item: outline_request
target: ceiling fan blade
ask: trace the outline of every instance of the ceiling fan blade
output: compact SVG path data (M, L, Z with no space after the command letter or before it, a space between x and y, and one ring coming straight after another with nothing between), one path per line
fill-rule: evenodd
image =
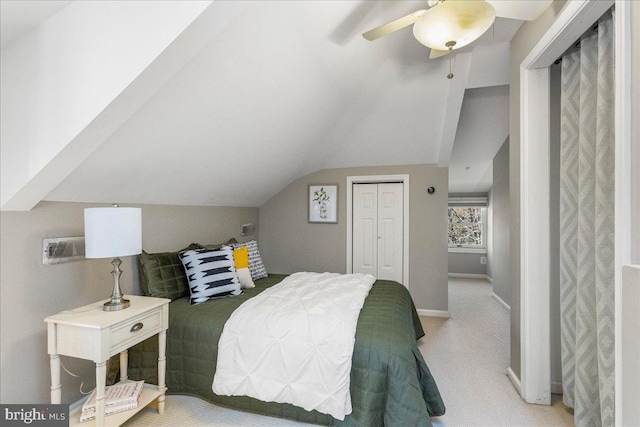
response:
M491 0L485 0L495 8L496 16L499 17L521 20L532 21L538 18L549 6L552 2L552 0L539 0L517 1Z
M441 57L446 55L450 53L451 52L447 50L443 50L431 49L429 58L432 59Z
M366 40L372 41L378 38L396 31L401 29L414 23L427 11L425 10L418 10L418 11L373 29L362 34Z

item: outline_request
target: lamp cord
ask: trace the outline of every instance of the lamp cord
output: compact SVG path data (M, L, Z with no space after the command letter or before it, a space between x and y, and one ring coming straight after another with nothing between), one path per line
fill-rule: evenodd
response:
M61 359L60 361L61 365L64 371L70 375L74 377L78 378L82 381L80 385L79 390L81 394L86 395L90 394L93 390L93 389L87 392L83 392L82 388L84 384L84 380L82 376L78 375L75 374L69 371L64 365Z

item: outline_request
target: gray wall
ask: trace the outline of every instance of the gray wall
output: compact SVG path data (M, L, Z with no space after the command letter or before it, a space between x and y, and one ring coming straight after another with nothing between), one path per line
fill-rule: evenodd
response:
M630 180L630 212L640 212L640 120L634 119L631 128L632 128L630 162L631 173ZM631 251L629 261L631 264L640 265L640 215L631 215L629 235L629 240L631 247ZM632 101L632 110L630 116L637 118L640 113L640 82L637 78L632 80L630 97ZM633 2L631 16L631 22L630 26L632 33L631 40L640 40L640 4ZM631 75L637 76L640 72L640 51L635 43L630 59L632 68Z
M488 254L472 253L462 253L448 252L448 272L451 274L464 274L487 275L487 264L481 264L481 257L487 258Z
M511 266L510 273L511 295L511 309L510 336L511 346L510 357L512 370L519 378L521 365L520 338L520 64L554 22L560 11L565 4L564 0L555 0L541 17L534 21L523 22L510 44L510 166L510 234Z
M447 267L447 205L448 169L430 165L402 166L349 168L323 170L300 178L292 183L260 207L260 250L268 271L276 273L291 273L297 271L329 271L341 273L346 272L346 184L347 176L410 174L410 236L409 273L410 291L418 309L448 310ZM307 201L308 184L339 184L338 224L311 224L307 222ZM436 187L436 192L432 195L426 194L429 186Z
M510 258L510 214L509 191L509 139L507 139L500 148L493 160L493 183L490 203L493 217L491 271L493 282L493 292L511 307Z
M493 275L492 259L494 255L493 242L493 189L490 189L487 195L487 231L489 239L487 243L487 257L486 274L492 281Z
M44 266L41 261L42 238L80 236L84 235L83 208L98 204L42 202L29 212L0 212L0 346L2 350L0 364L0 403L48 403L50 399L50 376L46 329L44 318L60 311L77 307L109 297L113 284L109 259L84 260L63 264ZM143 248L149 252L178 250L193 242L212 243L225 241L232 237L239 238L241 224L251 222L258 225L258 208L186 207L148 205L142 206L143 224ZM121 284L124 294L140 294L135 257L123 257ZM63 356L63 363L69 369L85 378L85 391L95 387L95 373L93 363ZM73 403L82 396L78 393L79 381L62 372L62 402Z

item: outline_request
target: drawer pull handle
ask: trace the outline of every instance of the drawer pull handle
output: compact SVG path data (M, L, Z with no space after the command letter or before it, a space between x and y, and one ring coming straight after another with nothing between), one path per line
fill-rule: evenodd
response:
M139 322L132 326L130 332L136 332L142 329L144 325L142 325L144 324Z

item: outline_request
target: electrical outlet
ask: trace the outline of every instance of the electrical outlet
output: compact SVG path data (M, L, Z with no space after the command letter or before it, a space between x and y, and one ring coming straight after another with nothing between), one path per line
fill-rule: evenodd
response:
M485 257L481 257L480 259L480 263L483 265L487 263L487 258Z

